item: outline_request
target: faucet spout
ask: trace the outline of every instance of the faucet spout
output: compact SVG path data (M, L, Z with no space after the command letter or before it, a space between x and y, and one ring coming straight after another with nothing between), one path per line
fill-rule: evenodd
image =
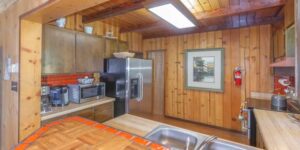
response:
M208 137L199 145L198 150L204 150L208 144L209 144L218 138L215 136L211 136L209 137Z

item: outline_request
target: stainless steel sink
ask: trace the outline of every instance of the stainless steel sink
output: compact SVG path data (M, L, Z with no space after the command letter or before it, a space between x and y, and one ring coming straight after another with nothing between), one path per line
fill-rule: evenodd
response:
M155 129L147 135L146 134L146 138L154 142L161 144L170 148L173 150L194 150L198 145L200 140L202 140L195 134L191 133L188 131L182 130L177 128L173 128L165 126L159 126L159 127Z
M199 150L197 149L206 150L254 150L257 148L253 147L244 145L220 139L215 140L208 142L210 143L203 144L206 146L200 146L202 142L204 142L209 136L183 129L179 128L164 126L159 126L146 135L145 138L152 141L163 145L171 149L172 150Z
M212 142L208 144L207 144L205 148L202 149L204 150L256 150L257 148L249 146L233 143L221 140L217 140Z

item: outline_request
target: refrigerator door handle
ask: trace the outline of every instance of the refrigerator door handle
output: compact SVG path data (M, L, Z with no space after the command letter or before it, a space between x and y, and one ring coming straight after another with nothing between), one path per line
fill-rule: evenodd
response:
M139 95L139 97L135 100L139 101L143 100L143 82L144 84L143 79L143 75L140 73L138 73L139 83L138 87L139 85L139 93L138 91Z

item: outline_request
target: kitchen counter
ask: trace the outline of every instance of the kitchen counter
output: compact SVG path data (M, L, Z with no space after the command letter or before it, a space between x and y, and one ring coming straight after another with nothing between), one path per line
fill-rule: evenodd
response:
M299 143L300 135L300 124L295 123L288 118L288 113L280 112L268 111L264 110L254 109L254 113L256 118L257 124L259 128L264 144L268 150L291 150L300 149L300 141Z
M168 125L166 124L150 120L132 115L128 114L124 114L126 115L123 115L113 119L103 123L105 124L105 125L131 133L140 136L144 136L146 135L154 129L161 125Z
M66 118L62 119L46 124L23 141L16 147L16 150L21 150L25 149L29 150L42 149L48 150L55 149L62 149L66 150L73 149L110 149L127 150L131 149L138 150L144 150L148 149L157 150L163 150L167 148L159 144L144 138L145 135L150 132L155 128L161 125L169 126L169 125L150 120L127 114L124 115L116 118L106 122L103 124L93 121L76 116ZM243 149L252 150L256 150L257 148L252 147L228 141L221 139L217 139L216 143L224 142L227 146L231 144L234 148L240 147ZM204 135L204 134L193 132L199 135ZM206 136L200 138L201 140L205 138Z
M41 150L39 149L48 150L75 150L73 149L82 150L151 150L165 150L166 148L156 143L150 141L138 136L106 126L97 122L75 116L76 117L70 117L59 120L49 123L42 127L27 138L18 145L14 150Z
M299 113L300 115L300 106L296 102L291 100L287 100L287 109L280 109L272 108L271 104L271 100L265 99L259 99L250 98L246 99L246 107L248 108L264 110L274 111L285 112Z
M144 137L154 129L160 126L161 125L168 126L176 128L180 128L179 127L173 126L155 121L143 118L128 114L126 114L119 117L113 119L103 123L106 125L120 130L134 134L139 136ZM257 148L241 144L226 140L222 139L218 139L220 140L236 144L245 148L246 149L252 150L257 149ZM200 136L208 137L206 136L209 136L201 133L190 131Z
M52 107L52 112L49 112L41 115L41 121L43 121L57 117L58 117L69 114L75 112L90 108L101 105L111 102L115 101L115 99L114 98L106 97L101 99L96 99L92 101L80 104L70 103L69 105L62 107Z

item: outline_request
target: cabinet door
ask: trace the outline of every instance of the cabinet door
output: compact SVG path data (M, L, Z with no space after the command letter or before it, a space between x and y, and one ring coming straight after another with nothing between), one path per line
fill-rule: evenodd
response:
M104 44L104 39L96 36L89 35L82 33L78 33L76 36L76 72L96 72L103 71L103 67L104 49L105 49Z
M45 74L69 73L73 73L75 70L75 32L47 25L45 26L44 27L44 31L42 58L42 73Z
M94 120L95 119L94 116L94 108L90 108L83 110L69 114L68 116L79 116L87 119Z
M114 112L113 109L113 102L105 104L95 107L95 121L99 122L101 122L99 123L104 122L113 118L114 114L112 113Z

